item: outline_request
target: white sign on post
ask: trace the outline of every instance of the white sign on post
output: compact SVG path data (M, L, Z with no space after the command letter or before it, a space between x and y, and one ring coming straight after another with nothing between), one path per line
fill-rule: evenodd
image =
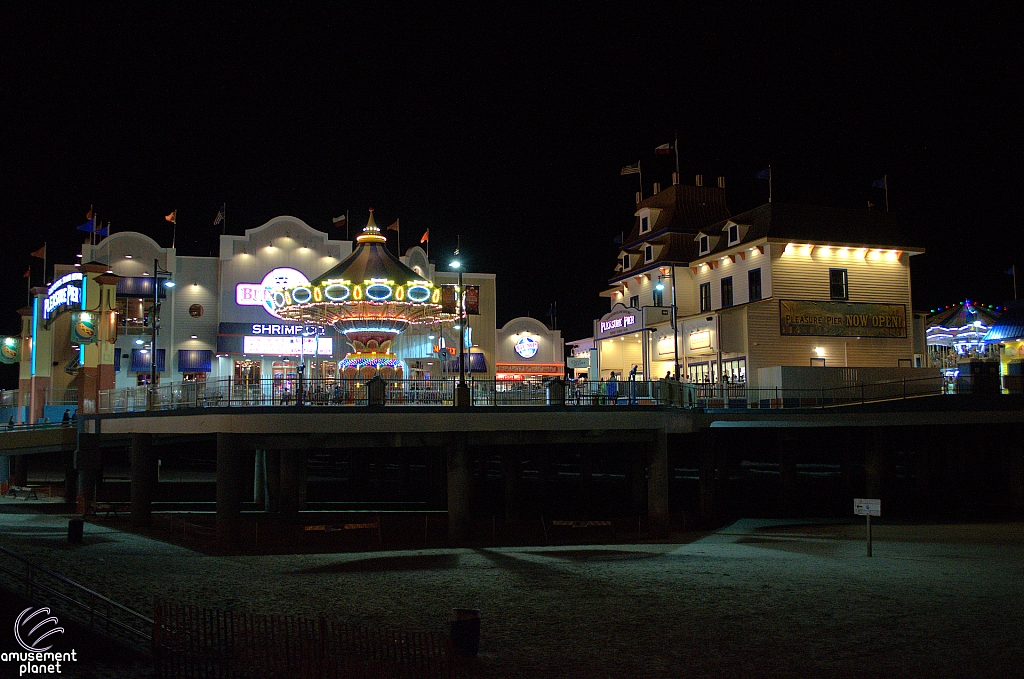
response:
M881 499L854 499L854 511L855 515L872 516L881 516Z

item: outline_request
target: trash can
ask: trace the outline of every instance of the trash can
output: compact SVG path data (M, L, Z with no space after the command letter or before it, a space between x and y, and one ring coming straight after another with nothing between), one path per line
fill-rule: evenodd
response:
M84 522L81 518L74 518L69 520L68 531L68 541L72 544L83 544Z
M555 379L548 383L546 397L547 405L554 405L561 406L565 405L565 383L559 379Z
M479 650L481 611L477 609L455 608L452 615L451 628L451 639L454 651L462 656L476 657Z
M367 406L381 406L385 405L386 393L386 382L378 375L366 382L367 392Z

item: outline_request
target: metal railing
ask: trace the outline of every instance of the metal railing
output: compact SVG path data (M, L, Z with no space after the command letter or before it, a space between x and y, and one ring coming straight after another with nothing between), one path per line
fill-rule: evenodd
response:
M948 378L934 376L815 388L749 387L745 384L677 382L673 380L596 382L529 379L519 381L474 379L469 382L474 406L568 406L572 407L658 405L708 409L768 409L821 408L942 394L970 393L975 390L971 377ZM229 379L204 382L179 382L162 384L151 390L146 386L102 391L99 395L99 413L108 413L214 407L297 406L365 406L369 405L450 406L454 404L455 379L429 380L389 380L376 383L383 393L374 395L372 380L322 379L303 380L301 390L296 382L271 379L238 381Z
M75 387L67 387L69 388L58 389L48 388L44 390L44 403L47 405L78 405L78 389Z
M152 645L153 620L144 615L93 591L59 574L34 564L1 546L0 551L5 557L0 563L0 570L11 584L21 588L23 594L33 602L40 600L49 605L65 604L60 608L71 617L87 625L92 629L124 640L141 649L149 651Z

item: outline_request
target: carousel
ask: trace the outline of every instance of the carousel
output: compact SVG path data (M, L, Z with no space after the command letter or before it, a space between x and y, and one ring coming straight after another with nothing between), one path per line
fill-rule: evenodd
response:
M385 237L375 223L372 208L368 222L356 240L356 247L349 257L321 276L307 284L274 290L271 294L274 311L283 318L305 324L333 327L345 337L352 349L339 363L339 376L349 379L369 379L379 375L385 379L403 379L405 362L393 352L397 338L411 326L449 321L455 315L442 313L440 289L420 274L406 266L387 250Z

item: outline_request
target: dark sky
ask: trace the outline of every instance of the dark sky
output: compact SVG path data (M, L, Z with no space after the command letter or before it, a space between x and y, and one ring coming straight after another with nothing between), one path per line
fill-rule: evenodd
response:
M229 233L240 233L278 215L293 215L322 230L348 208L359 227L371 205L381 226L401 217L404 248L430 228L432 256L453 251L457 233L470 268L498 274L498 323L519 315L542 317L555 299L566 339L585 337L608 303L598 296L615 266L614 236L631 225L637 176L620 177L620 167L642 160L647 194L655 180L668 185L674 159L652 153L678 129L683 182L726 176L729 208L736 214L767 201L767 184L753 174L772 164L775 201L861 208L885 198L870 182L888 174L891 210L907 220L913 243L929 251L913 260L914 303L923 310L970 297L994 305L1014 296L1010 264L1022 264L1021 11L941 13L933 7L924 16L880 2L837 10L766 3L670 12L668 3L643 9L591 2L563 3L538 14L511 9L410 10L375 4L343 14L289 6L197 10L153 3L118 5L91 3L56 12L32 6L5 10L0 79L3 124L0 128L0 209L7 236L0 281L8 292L0 310L0 334L18 332L16 310L25 300L23 273L31 261L39 285L41 262L28 254L48 241L51 261L71 262L83 235L75 230L91 204L117 230L138 230L169 245L172 230L162 216L178 209L178 254L213 254L220 228L211 224L222 202L227 202Z

